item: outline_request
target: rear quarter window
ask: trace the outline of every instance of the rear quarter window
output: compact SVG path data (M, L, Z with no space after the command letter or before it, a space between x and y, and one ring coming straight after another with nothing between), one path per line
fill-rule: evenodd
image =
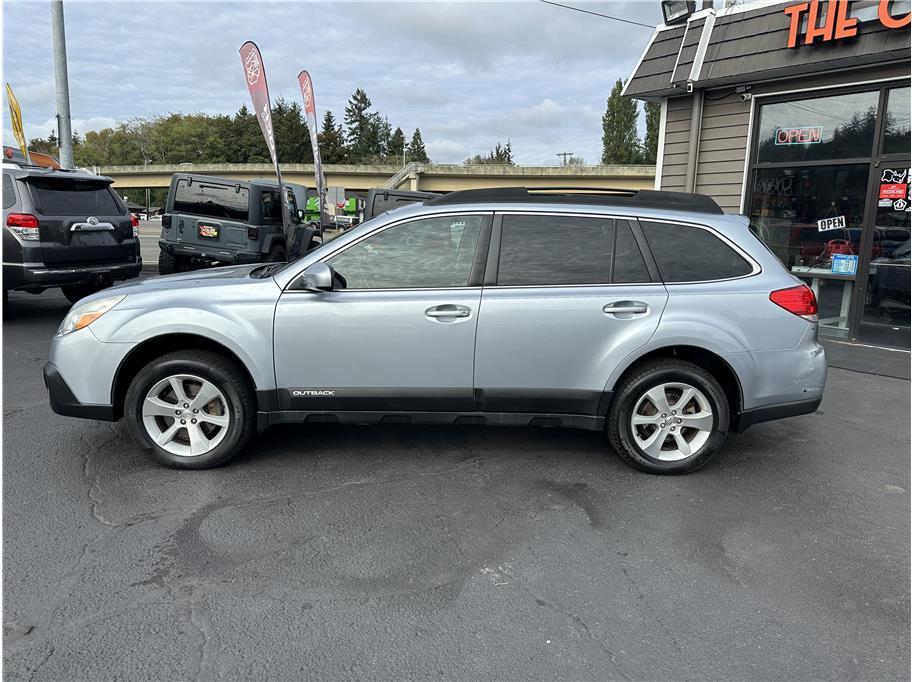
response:
M746 276L753 272L753 266L727 244L710 231L702 228L680 224L640 221L664 283L695 282L727 279Z
M49 216L118 216L126 214L126 210L117 200L107 184L91 180L60 178L28 178L28 184L37 208L41 214Z
M247 187L230 186L207 182L203 180L195 180L191 183L184 178L177 181L173 205L173 212L246 222L249 216L249 193Z
M8 209L15 205L16 201L16 195L13 181L11 176L5 173L4 172L3 177L2 193L3 197L3 209Z

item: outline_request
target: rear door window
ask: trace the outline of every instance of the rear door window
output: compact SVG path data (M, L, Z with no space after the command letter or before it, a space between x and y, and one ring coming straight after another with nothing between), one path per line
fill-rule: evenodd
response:
M41 214L49 216L105 216L126 215L126 209L117 200L107 183L65 178L40 178L36 177L27 179L37 208Z
M753 266L727 244L707 229L680 224L640 221L662 277L666 283L711 281L746 276L753 272Z
M190 182L185 179L179 179L175 192L173 211L177 213L182 213L244 222L248 221L249 211L249 193L246 187L224 185L197 180Z
M620 219L616 223L616 240L612 283L650 283L651 279L642 254L635 239L629 222Z
M500 286L549 286L610 283L612 258L614 246L614 219L608 218L561 216L505 215L503 219L497 282Z

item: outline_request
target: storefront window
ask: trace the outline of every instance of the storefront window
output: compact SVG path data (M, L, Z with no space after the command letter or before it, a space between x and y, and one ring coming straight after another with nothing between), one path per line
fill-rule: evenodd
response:
M875 133L879 92L874 91L768 104L761 106L760 116L757 159L759 163L792 162L870 157ZM908 88L906 88L906 137L908 149Z
M788 268L831 268L834 254L858 255L864 215L869 168L868 164L847 164L830 166L759 168L754 171L749 217L754 230Z
M887 92L887 100L883 147L882 154L909 153L912 140L910 133L912 115L910 115L910 87L892 89Z

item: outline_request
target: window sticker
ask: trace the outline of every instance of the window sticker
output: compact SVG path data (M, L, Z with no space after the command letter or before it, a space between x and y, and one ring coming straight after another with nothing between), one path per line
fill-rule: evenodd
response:
M831 271L836 274L855 275L857 272L858 255L834 254L832 257Z

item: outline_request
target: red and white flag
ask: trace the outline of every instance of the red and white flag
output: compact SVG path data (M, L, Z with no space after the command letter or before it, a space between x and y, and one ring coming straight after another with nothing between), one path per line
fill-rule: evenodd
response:
M282 180L277 154L271 114L271 107L263 60L259 50L255 43L248 41L243 44L239 51L249 92L252 100L254 111L264 136L276 174L279 186L279 191L283 209L282 214L284 228L287 233L290 229L288 198Z
M315 169L315 181L320 210L320 220L322 228L326 226L325 212L326 189L319 148L316 110L312 80L307 70L303 70L297 75L302 94L306 120L311 138Z

